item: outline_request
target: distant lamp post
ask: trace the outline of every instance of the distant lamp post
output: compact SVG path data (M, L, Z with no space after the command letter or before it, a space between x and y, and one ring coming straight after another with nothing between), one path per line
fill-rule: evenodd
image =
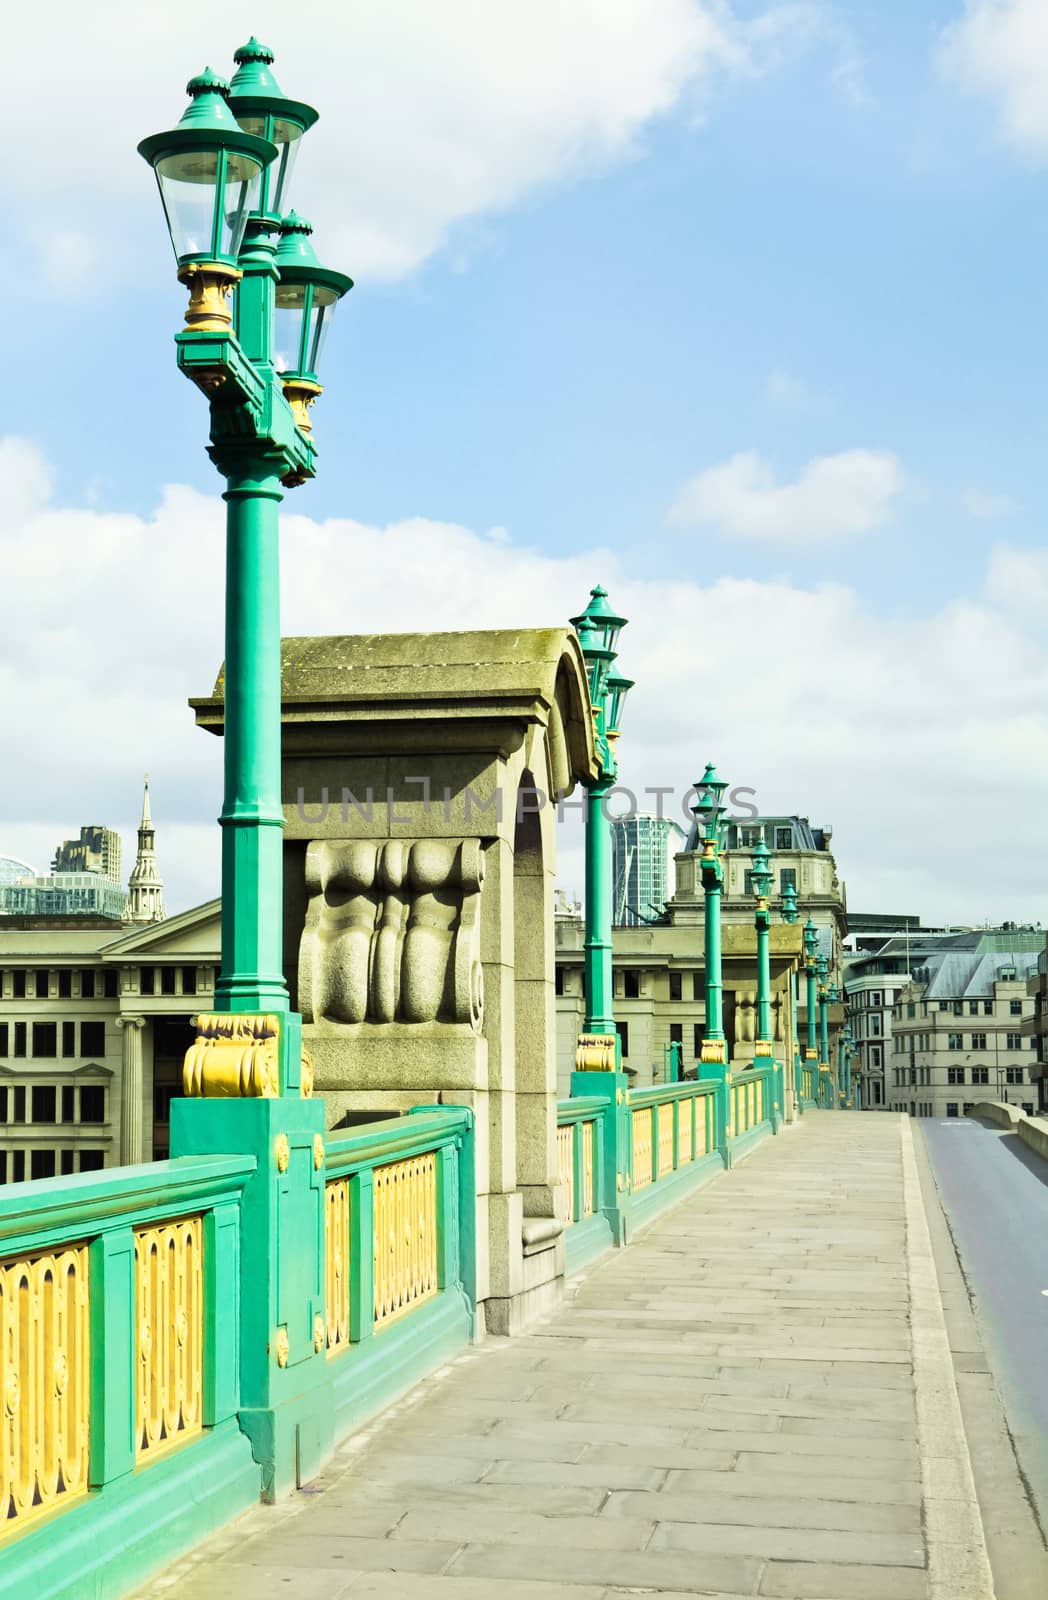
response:
M621 1063L621 1046L613 1015L611 826L605 803L618 773L616 747L627 693L634 683L614 671L619 635L627 620L612 610L605 589L599 585L592 590L587 608L571 620L578 634L587 673L599 771L599 779L588 787L586 803L585 882L586 889L584 961L586 990L584 1027L576 1050L576 1068L580 1071L618 1071Z
M795 968L791 973L790 980L792 1011L793 1089L796 1115L803 1115L802 1100L802 1074L798 1024L798 994L797 973ZM787 883L782 890L782 921L790 926L796 924L799 914L796 889L793 883Z
M804 966L806 985L806 1014L807 1032L803 1071L806 1078L811 1075L807 1085L810 1089L809 1099L816 1100L816 1079L818 1071L817 1026L816 958L818 939L817 930L810 916L803 931L803 941L805 961Z
M840 1036L838 1048L839 1052L839 1088L841 1103L846 1109L852 1105L851 1067L853 1037L850 1024L846 1024Z
M770 1057L774 1054L771 1015L770 933L771 914L769 902L773 879L767 846L762 838L752 854L751 884L756 901L755 910L755 923L757 939L757 1025L754 1056L759 1057Z
M702 1065L720 1065L727 1079L729 1066L726 1035L724 1029L721 931L721 899L723 890L722 831L726 808L722 802L728 784L719 779L711 762L696 787L697 800L691 809L696 817L702 841L700 869L704 892L706 1017L701 1057Z
M817 958L816 967L818 986L819 1054L819 1069L821 1098L825 1106L829 1106L831 1099L831 1077L828 1020L828 994L827 979L829 962L825 954L820 953Z

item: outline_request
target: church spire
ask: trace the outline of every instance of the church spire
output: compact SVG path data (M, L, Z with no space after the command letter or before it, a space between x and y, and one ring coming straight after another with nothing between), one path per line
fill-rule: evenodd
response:
M122 919L129 923L146 924L166 919L163 895L163 883L158 870L155 854L155 835L150 806L149 777L145 774L142 815L138 831L138 847L136 861L129 880L129 897Z

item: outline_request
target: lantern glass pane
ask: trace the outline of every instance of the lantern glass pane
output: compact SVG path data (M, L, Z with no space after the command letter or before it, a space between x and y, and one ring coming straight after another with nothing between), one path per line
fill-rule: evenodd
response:
M274 329L274 364L278 372L301 372L305 370L306 351L303 347L303 335L308 329L306 318L306 301L309 290L307 285L282 283L276 287Z
M181 153L160 159L155 168L162 201L175 254L179 259L190 257L206 258L213 253L215 193L220 155L216 149Z
M321 352L334 314L334 310L338 297L331 289L320 285L314 286L309 345L309 370L315 374L318 370Z
M258 115L237 118L238 124L245 133L267 139L278 147L279 155L268 170L268 191L265 204L266 211L271 214L286 215L290 208L288 198L292 173L301 141L302 129L298 124L284 118Z
M249 214L256 207L261 171L261 165L252 158L229 152L226 157L225 188L222 231L220 241L220 252L235 259L239 252Z

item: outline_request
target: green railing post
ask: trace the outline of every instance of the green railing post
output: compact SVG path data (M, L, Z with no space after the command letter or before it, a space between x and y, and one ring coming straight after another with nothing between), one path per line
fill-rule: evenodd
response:
M136 1321L133 1228L126 1226L95 1238L88 1248L88 1269L90 1289L90 1434L88 1482L95 1488L134 1471L136 1448Z
M704 894L704 944L706 1012L701 1057L702 1075L718 1081L717 1095L721 1103L718 1115L718 1142L726 1166L731 1166L732 1110L731 1094L732 1074L724 1026L721 930L721 898L723 886L723 865L720 855L722 825L726 809L721 802L727 783L719 779L712 763L708 763L702 779L696 784L697 802L692 808L702 837L700 871Z
M373 1171L369 1168L353 1174L350 1180L350 1341L358 1343L374 1335L374 1204Z

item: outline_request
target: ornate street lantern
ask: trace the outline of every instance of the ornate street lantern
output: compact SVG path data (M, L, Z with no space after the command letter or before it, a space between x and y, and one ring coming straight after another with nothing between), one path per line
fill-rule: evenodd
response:
M799 914L797 902L797 894L795 886L791 883L787 883L782 890L782 921L788 924L795 924Z
M814 964L818 940L817 930L810 916L804 928L803 937L804 948L807 965Z
M263 175L256 208L262 215L284 217L290 208L288 196L292 171L302 136L317 121L318 112L307 104L292 100L283 94L270 69L275 58L271 49L253 37L233 55L237 68L230 84L229 107L244 133L266 140L276 147L276 159Z
M694 814L705 823L704 842L715 845L719 843L722 820L726 813L726 809L721 802L729 783L718 779L714 765L709 763L702 778L696 787L698 797L695 805L691 808Z
M176 128L145 138L137 148L155 172L174 251L179 264L178 277L191 288L186 326L197 331L228 331L233 320L227 302L232 286L243 276L236 264L248 216L255 206L262 172L278 155L277 146L240 128L228 105L229 85L209 68L186 85L191 102Z
M569 620L578 634L587 670L590 690L591 704L595 711L602 709L612 665L616 657L615 644L625 620L613 613L607 603L607 591L598 584L591 592L590 601L583 613Z
M322 347L338 301L354 286L349 276L322 266L311 243L312 225L293 212L283 222L275 262L279 275L275 296L275 364L298 427L307 434L312 429L307 409L322 391L317 375Z
M767 901L771 891L773 876L769 862L769 852L765 843L762 839L754 849L752 856L751 882L754 894L759 901Z
M617 738L621 730L621 721L626 697L629 691L634 685L635 680L631 680L617 673L611 672L608 677L607 682L608 705L607 710L607 732L609 739Z

